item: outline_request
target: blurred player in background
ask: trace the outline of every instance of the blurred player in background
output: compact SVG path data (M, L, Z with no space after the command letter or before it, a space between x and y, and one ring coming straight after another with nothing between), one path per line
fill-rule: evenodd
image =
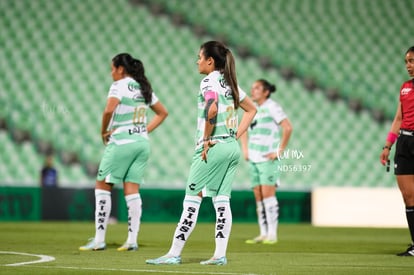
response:
M260 235L245 242L249 244L259 243L270 244L275 244L277 240L278 214L278 202L276 196L276 189L279 185L279 176L278 165L279 159L287 145L292 131L292 127L290 122L282 108L279 104L270 98L271 94L276 91L276 86L263 79L259 79L253 83L251 90L251 97L257 106L257 113L247 132L243 135L241 139L244 158L249 161L251 182L256 203L258 222L260 230Z
M58 187L58 173L56 168L54 167L53 162L53 155L47 155L45 159L45 161L44 165L41 170L40 184L42 188L43 187L47 188L54 187Z
M106 146L99 168L95 189L96 206L95 213L95 237L84 246L80 246L79 250L102 250L106 249L105 236L111 209L111 192L113 185L123 183L125 198L128 210L128 236L126 241L117 251L133 251L138 249L137 239L142 209L142 203L138 188L143 181L143 176L150 153L150 147L148 139L148 135L162 123L168 114L166 109L153 92L150 82L146 79L143 63L125 52L112 58L111 72L114 82L110 88L105 109L102 117L101 134L103 142ZM150 107L156 114L147 125L147 111Z
M411 79L403 83L400 89L399 104L393 121L380 157L380 160L383 165L389 164L389 154L392 146L397 140L394 160L394 170L399 188L402 194L406 210L405 210L412 243L407 250L396 255L401 256L414 256L414 46L408 49L405 55L405 62L407 71Z
M243 91L239 90L237 83L234 58L230 50L220 42L212 41L203 44L200 49L197 61L199 72L206 75L201 82L198 97L198 121L196 138L197 140L187 183L182 215L174 233L172 244L168 253L160 258L146 260L147 264L181 264L181 253L196 224L200 205L202 200L202 190L206 187L205 196L212 198L216 214L215 241L215 251L213 257L199 263L205 265L223 265L227 264L226 252L232 224L232 215L230 207L230 196L235 172L240 156L240 150L237 140L247 129L256 112L254 104ZM238 128L237 110L239 106L245 111Z

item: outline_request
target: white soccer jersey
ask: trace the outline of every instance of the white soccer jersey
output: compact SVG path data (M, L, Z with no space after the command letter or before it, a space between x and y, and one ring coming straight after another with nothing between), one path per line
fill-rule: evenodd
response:
M150 104L146 104L141 92L139 83L137 83L132 77L127 77L113 83L110 88L108 98L114 97L120 100L119 104L112 115L111 122L109 123L108 130L116 129L111 136L110 142L113 142L117 144L124 144L136 141L137 136L148 138L146 126L147 122L147 111L148 107L153 105L158 102L158 99L154 93L152 93L152 100Z
M280 128L279 124L287 117L282 108L278 103L269 98L261 106L257 106L257 112L248 130L249 141L248 142L248 148L249 160L254 163L268 161L265 155L276 151L279 146L280 140Z
M238 119L237 110L234 109L234 102L231 89L225 82L223 75L218 71L213 71L202 80L200 84L200 90L198 96L198 118L196 138L196 144L198 144L197 148L201 146L205 127L205 93L209 92L213 92L217 94L218 102L218 111L216 124L211 136L213 140L216 137L223 137L234 136L237 131L238 125ZM239 99L240 103L246 96L246 93L241 89L239 87ZM218 139L214 141L220 142L224 140Z

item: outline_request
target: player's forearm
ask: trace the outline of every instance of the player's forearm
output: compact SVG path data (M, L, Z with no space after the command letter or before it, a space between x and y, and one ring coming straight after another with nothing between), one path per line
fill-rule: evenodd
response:
M286 148L288 144L289 137L282 137L281 141L279 145L279 150L280 150L284 151Z
M204 134L203 139L209 139L212 134L216 124L217 120L218 109L216 100L211 99L206 103L205 112L205 121Z
M248 149L248 136L247 131L243 133L240 137L241 145L243 152L247 151Z
M150 133L158 127L166 118L168 114L166 113L164 114L158 114L154 116L152 120L148 123L147 128L148 133Z
M108 126L112 116L112 113L106 112L104 112L102 116L101 130L101 134L105 134L108 128Z
M257 110L250 98L246 96L246 98L240 103L240 107L246 112L244 112L237 131L236 139L239 139L247 130L250 125L256 114Z
M289 124L289 127L284 127L283 129L281 141L279 147L279 149L283 150L287 147L291 134L293 130L293 129Z
M240 138L242 151L244 156L245 160L248 160L249 155L248 152L248 132L246 131Z
M242 119L238 128L236 139L239 139L247 130L256 113L255 109L254 111L246 112L243 114Z

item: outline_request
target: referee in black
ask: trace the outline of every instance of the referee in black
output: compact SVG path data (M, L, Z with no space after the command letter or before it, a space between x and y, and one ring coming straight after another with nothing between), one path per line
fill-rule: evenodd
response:
M392 146L397 140L394 161L394 170L399 188L402 194L406 210L406 216L411 237L412 242L406 251L396 254L399 256L414 256L414 45L407 50L405 57L405 62L407 71L411 79L405 82L401 85L398 105L397 110L380 157L380 160L383 165L389 164L389 154Z

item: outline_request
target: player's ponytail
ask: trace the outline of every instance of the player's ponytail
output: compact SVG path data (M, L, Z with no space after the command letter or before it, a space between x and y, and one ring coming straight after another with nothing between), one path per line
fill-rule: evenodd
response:
M236 110L239 107L240 103L238 86L236 74L234 57L229 49L227 49L226 56L226 61L224 71L224 77L226 81L230 86L232 91L232 95L234 102L234 106Z
M269 94L267 96L268 99L272 93L276 92L277 88L276 89L276 85L272 84L266 80L264 79L260 79L256 81L260 83L261 83L263 87L264 92L265 91L269 91Z
M234 57L229 49L225 45L220 42L216 41L210 41L205 43L199 48L203 50L205 58L209 58L210 57L214 59L215 69L220 71L223 75L225 81L230 87L232 91L232 95L234 102L234 106L236 110L240 106L239 97L239 93L237 80L235 66L235 62Z
M141 92L144 98L146 104L150 104L152 100L152 88L150 83L145 75L145 70L142 62L138 59L133 59L131 71L131 75L140 85Z
M152 88L150 83L145 75L145 70L142 62L138 59L134 59L130 54L126 53L121 53L114 57L112 61L115 67L123 66L125 68L125 72L129 75L136 81L139 83L141 92L144 98L146 104L150 104L152 100Z

